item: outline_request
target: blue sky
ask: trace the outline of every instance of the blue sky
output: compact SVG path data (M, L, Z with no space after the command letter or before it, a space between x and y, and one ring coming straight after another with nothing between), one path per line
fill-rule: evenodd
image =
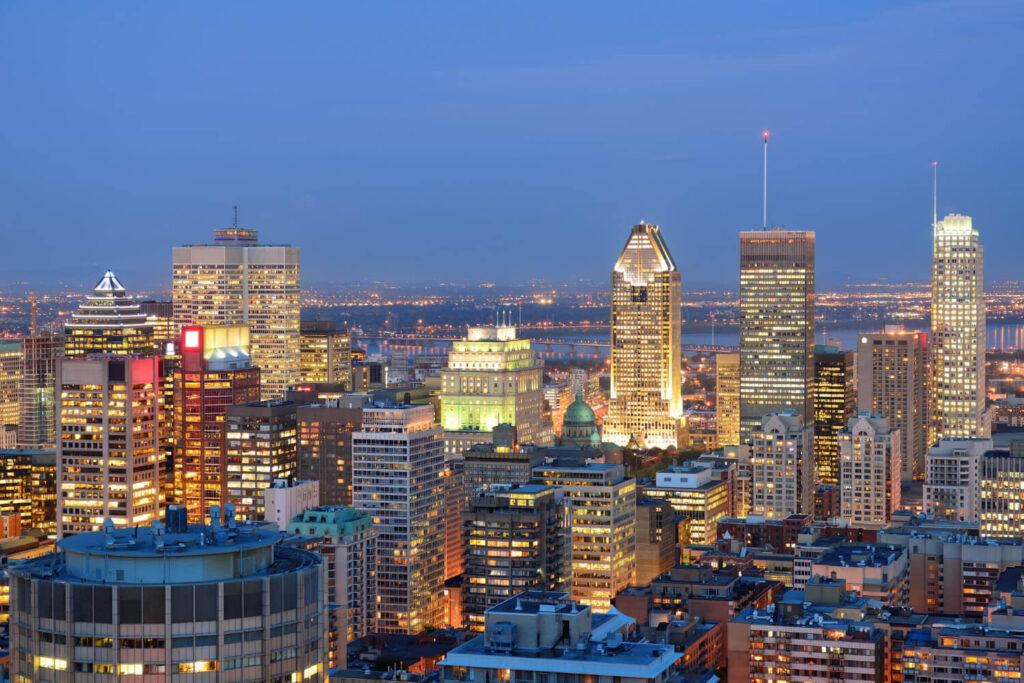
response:
M553 280L604 280L632 224L640 219L660 224L687 286L736 285L738 230L761 225L761 129L771 129L768 222L818 231L818 280L823 286L882 278L924 280L929 277L932 159L939 159L939 210L971 214L986 246L986 279L1021 278L1022 133L1024 4L1010 0L964 2L607 3L469 2L0 3L0 232L6 252L4 282L91 284L110 266L130 288L167 286L172 245L203 241L240 206L240 224L259 229L264 241L300 245L305 283Z

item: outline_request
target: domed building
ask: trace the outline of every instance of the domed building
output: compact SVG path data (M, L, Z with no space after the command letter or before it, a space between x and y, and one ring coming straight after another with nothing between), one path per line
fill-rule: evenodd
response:
M582 391L578 391L575 400L566 410L563 420L561 446L590 447L600 447L602 442L600 431L596 423L596 415L583 398Z

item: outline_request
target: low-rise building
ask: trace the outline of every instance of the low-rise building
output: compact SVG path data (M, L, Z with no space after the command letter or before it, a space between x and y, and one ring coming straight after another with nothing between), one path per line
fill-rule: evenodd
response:
M844 580L848 588L867 598L874 599L890 606L901 606L909 604L909 572L906 549L899 545L881 545L840 543L823 552L812 564L812 574Z
M727 515L730 508L730 482L722 476L725 468L715 463L696 461L688 461L682 465L669 467L657 472L655 476L655 485L644 487L643 492L647 497L667 500L679 516L689 521L690 536L685 542L701 544L713 543L717 536L717 521Z

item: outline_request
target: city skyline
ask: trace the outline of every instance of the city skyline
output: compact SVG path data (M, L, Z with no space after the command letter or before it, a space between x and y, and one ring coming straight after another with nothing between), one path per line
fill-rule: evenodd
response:
M0 226L20 258L9 273L13 280L88 279L110 267L137 291L163 283L162 250L204 239L210 230L231 225L231 206L240 205L240 225L263 231L269 241L311 248L303 267L308 285L376 279L491 279L487 255L496 242L526 277L564 277L567 252L577 257L572 276L601 281L602 244L615 240L620 226L644 219L662 226L687 277L687 283L729 284L735 234L761 224L760 131L770 129L768 222L819 233L821 285L877 278L926 280L931 160L939 159L939 213L970 214L993 245L1012 241L1019 182L1011 171L1022 134L1010 118L1019 98L996 65L1014 63L1022 55L1011 28L1024 11L1013 3L986 2L816 8L754 9L724 17L721 10L664 8L664 16L599 11L581 18L565 8L548 8L542 26L529 6L509 11L424 9L395 25L372 8L331 8L283 13L259 4L243 15L215 8L176 12L138 8L121 16L115 31L93 7L70 7L62 15L44 16L24 6L5 6L0 56L18 54L35 64L30 81L13 72L0 74L0 84L14 103L0 148L9 162L0 179ZM327 40L326 26L356 23L387 28L387 44L367 63L365 37L345 31L345 41ZM70 241L80 234L95 236L56 258L40 260L29 247L39 233ZM860 239L884 239L891 248L854 261L844 258L853 233ZM1014 277L1013 249L993 251L986 268L992 281ZM277 30L293 49L272 64L257 46ZM337 260L348 248L368 258ZM69 96L76 106L69 126L65 118ZM169 47L190 43L188 55Z

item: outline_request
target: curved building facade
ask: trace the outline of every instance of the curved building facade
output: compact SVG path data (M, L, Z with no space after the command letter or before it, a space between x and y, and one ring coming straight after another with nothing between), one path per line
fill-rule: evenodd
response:
M35 558L11 568L11 680L17 683L126 680L210 682L217 681L326 681L327 616L320 555L280 543L281 533L252 525L236 525L230 507L222 526L215 516L210 526L185 524L184 510L171 506L167 522L130 530L107 529L61 539L58 552Z

